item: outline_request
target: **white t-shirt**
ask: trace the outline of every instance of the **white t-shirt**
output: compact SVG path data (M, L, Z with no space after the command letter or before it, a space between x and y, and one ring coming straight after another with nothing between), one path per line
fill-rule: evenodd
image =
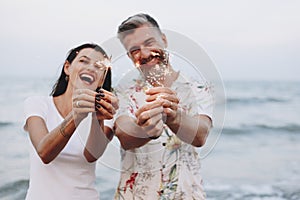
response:
M78 199L79 200L85 199L86 200L99 200L99 194L95 187L95 182L96 178L95 173L95 168L96 162L90 163L86 160L83 154L85 144L84 139L80 135L77 128L67 144L57 157L50 164L44 164L41 160L31 142L30 143L30 179L29 188L27 192L26 200L74 200ZM32 116L36 116L40 117L44 120L49 131L53 130L56 127L64 120L62 116L59 113L53 101L53 97L49 96L36 96L27 98L24 103L24 108L25 120Z

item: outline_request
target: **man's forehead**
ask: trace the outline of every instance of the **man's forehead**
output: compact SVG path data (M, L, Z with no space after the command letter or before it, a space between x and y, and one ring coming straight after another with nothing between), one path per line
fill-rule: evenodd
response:
M123 42L125 48L130 48L130 46L138 45L151 38L155 38L160 37L159 31L157 28L153 27L146 26L142 26L142 27L137 28L132 31L124 37Z

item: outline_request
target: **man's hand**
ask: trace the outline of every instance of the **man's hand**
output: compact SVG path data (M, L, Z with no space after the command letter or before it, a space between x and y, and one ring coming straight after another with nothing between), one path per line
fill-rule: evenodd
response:
M137 110L135 114L137 119L136 120L137 125L141 127L143 132L150 138L157 138L162 134L163 128L163 109L162 102L161 100L157 100L151 102L144 105L139 109Z
M173 124L176 120L177 122L179 117L180 117L178 113L178 106L179 100L175 92L169 88L165 87L153 87L155 88L150 88L150 89L146 91L146 94L150 96L145 100L148 102L152 102L156 100L157 100L160 102L164 109L164 111L163 111L167 118L165 123L168 124L166 125Z

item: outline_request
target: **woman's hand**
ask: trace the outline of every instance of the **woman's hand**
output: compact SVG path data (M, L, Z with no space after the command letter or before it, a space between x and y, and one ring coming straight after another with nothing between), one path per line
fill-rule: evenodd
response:
M95 97L97 93L95 91L88 89L75 89L73 95L72 103L73 107L73 116L76 124L78 124L91 112L95 112Z
M113 118L113 116L116 112L116 111L119 107L118 102L119 102L117 97L112 93L103 89L101 89L100 92L95 95L95 103L96 115L98 120L111 119Z

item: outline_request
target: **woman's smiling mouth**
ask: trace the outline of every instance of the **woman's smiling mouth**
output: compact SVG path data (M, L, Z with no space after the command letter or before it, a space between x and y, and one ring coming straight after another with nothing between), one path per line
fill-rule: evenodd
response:
M79 74L81 75L79 76L81 80L89 85L93 84L95 80L95 77L93 75L85 73L81 73L83 74Z

